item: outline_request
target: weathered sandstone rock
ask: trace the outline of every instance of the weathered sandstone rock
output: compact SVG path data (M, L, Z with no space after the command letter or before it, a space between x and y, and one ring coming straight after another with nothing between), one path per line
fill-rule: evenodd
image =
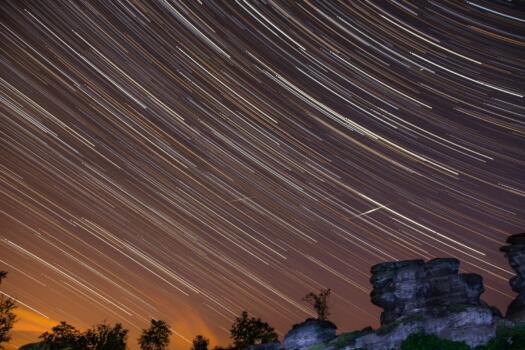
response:
M510 236L507 240L508 245L501 248L508 260L511 267L517 274L510 280L510 284L513 291L519 294L511 303L508 307L506 314L506 318L515 322L525 322L525 233Z
M311 318L299 324L294 325L290 331L285 335L283 343L285 350L306 350L313 345L320 343L326 342L334 338L336 334L336 326L331 322Z
M431 312L433 308L440 308L451 305L476 306L482 306L486 304L480 300L480 296L484 289L481 276L474 274L459 274L459 263L457 259L447 258L449 259L436 259L426 262L419 260L388 262L375 265L371 270L372 274L371 281L373 288L371 295L372 303L384 309L381 315L381 324L387 324L405 316L418 313Z

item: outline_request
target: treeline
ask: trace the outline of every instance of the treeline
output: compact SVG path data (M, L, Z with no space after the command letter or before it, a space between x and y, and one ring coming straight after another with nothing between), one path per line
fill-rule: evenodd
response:
M123 327L121 323L116 323L112 325L105 323L98 324L83 332L63 320L49 331L39 336L39 342L23 346L19 350L123 350L127 348L129 331ZM249 317L248 312L244 310L230 327L230 337L233 344L227 347L215 347L214 350L237 349L245 349L251 345L278 342L278 336L273 327L259 318ZM148 328L143 329L137 341L142 350L164 350L168 348L172 332L168 323L162 320L152 319ZM0 350L4 348L3 345L11 340L10 333L16 320L14 312L16 305L14 301L2 294L0 298ZM329 314L327 300L330 294L330 289L322 289L320 293L309 293L302 299L310 303L317 313L318 319L326 320ZM198 335L193 338L191 350L208 350L209 339L202 335ZM0 285L7 273L0 270Z
M128 330L123 328L119 322L112 325L104 323L98 324L89 329L84 332L81 332L73 326L62 320L59 324L52 328L50 332L46 332L39 336L40 342L24 346L19 349L26 350L64 350L68 349L75 350L123 350L127 348L128 334ZM149 328L143 330L138 340L141 349L146 350L160 350L167 349L170 340L171 332L169 325L165 322L161 320L151 320Z
M98 324L87 330L82 332L63 320L49 331L39 336L40 342L23 346L20 350L126 350L128 343L128 330L123 328L119 322L112 325L105 323ZM258 318L250 317L246 311L236 318L230 329L230 334L234 344L226 349L243 349L253 344L278 341L278 335L269 324ZM143 329L137 341L142 350L164 350L168 348L172 332L168 323L162 320L151 319L149 328ZM191 350L208 350L209 339L202 335L198 335L193 338ZM217 347L213 350L225 349Z

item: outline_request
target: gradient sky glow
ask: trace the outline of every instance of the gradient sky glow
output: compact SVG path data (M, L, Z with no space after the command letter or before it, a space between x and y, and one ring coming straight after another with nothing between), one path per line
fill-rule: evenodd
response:
M301 296L324 287L332 288L332 319L342 332L378 324L379 309L370 304L369 270L372 264L389 260L455 256L462 261L462 270L481 274L485 281L484 300L504 310L513 297L507 281L513 275L499 250L507 235L525 230L525 7L514 2L477 0L469 1L170 1L8 1L0 1L0 269L10 272L0 291L19 300L19 321L12 347L36 340L36 336L62 319L82 328L101 321L121 321L131 330L130 345L151 317L166 319L174 329L173 349L189 349L194 334L206 334L214 344L228 345L228 326L243 309L270 322L282 336L291 325L313 315Z

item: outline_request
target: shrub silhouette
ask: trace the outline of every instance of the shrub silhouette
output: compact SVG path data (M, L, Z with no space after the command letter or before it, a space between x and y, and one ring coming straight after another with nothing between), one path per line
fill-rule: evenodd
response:
M58 325L53 327L50 332L46 332L39 336L41 340L40 344L42 348L51 350L74 349L86 349L86 340L78 330L73 326L62 320Z
M401 345L401 350L470 350L469 346L463 342L457 342L444 339L438 337L434 335L429 335L422 333L414 333L404 340Z
M237 317L230 330L230 335L236 348L241 349L251 345L262 343L266 343L278 341L278 336L273 327L271 327L268 323L264 322L259 318L248 318L248 315L247 311L242 311L241 317Z
M105 323L101 323L88 330L83 336L85 340L88 350L126 350L128 330L123 328L121 324L117 322L113 327Z
M327 302L328 297L330 296L331 290L330 288L326 289L321 289L320 293L318 294L311 292L305 295L303 299L305 301L311 303L317 314L319 320L327 320L329 315L329 308Z
M71 325L62 320L58 325L52 328L50 332L46 332L38 337L42 340L38 343L28 344L20 348L26 350L119 350L125 350L127 346L127 338L128 330L123 328L121 324L116 322L114 326L103 323L97 324L85 332L81 332Z
M165 321L161 320L156 320L152 319L149 328L143 330L141 335L138 340L139 343L142 350L163 350L167 349L170 341L170 337L172 333L169 326Z
M191 350L208 350L209 341L210 340L201 335L197 335L193 340L192 342L192 346Z
M14 300L1 294L0 297L0 349L4 348L2 344L3 343L7 342L11 339L10 332L16 320L16 317L13 311L16 307ZM2 281L7 275L7 272L3 271L0 271L0 285Z

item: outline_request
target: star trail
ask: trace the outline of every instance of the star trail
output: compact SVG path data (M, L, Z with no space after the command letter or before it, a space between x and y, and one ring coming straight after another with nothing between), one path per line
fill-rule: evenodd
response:
M66 1L9 1L0 2L0 269L10 272L0 292L17 300L20 318L11 347L37 340L36 336L62 319L82 329L102 320L121 321L131 330L130 345L152 317L167 320L174 330L174 348L186 349L195 334L210 336L213 344L228 345L228 330L235 316L245 309L271 323L281 336L293 325L314 314L301 296L324 287L332 288L332 319L342 332L378 324L379 309L370 304L369 266L382 261L453 256L461 260L463 270L483 275L485 282L484 300L504 310L514 296L507 283L513 274L498 249L509 234L522 232L525 226L525 6L520 1L401 1L174 1L170 0Z

